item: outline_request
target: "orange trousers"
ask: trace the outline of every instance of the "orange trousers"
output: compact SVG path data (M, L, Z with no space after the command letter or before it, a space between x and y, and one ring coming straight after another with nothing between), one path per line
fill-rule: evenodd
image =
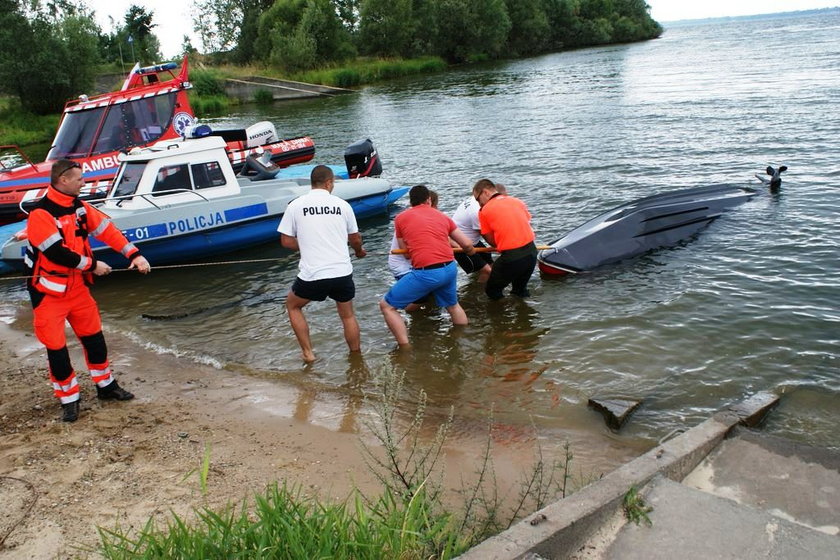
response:
M34 309L34 329L36 337L46 347L51 380L55 396L63 403L73 402L79 399L79 389L66 344L65 327L68 322L82 344L87 365L93 382L100 387L105 387L113 381L107 355L107 348L101 329L101 321L98 307L87 286L81 283L68 286L68 292L63 296L45 295Z

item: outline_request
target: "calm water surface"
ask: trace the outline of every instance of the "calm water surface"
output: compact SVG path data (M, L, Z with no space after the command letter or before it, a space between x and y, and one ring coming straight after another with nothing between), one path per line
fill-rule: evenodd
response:
M381 253L355 262L356 307L363 334L364 360L349 360L334 308L326 303L307 307L315 349L322 359L304 368L282 304L296 271L297 257L271 245L236 254L237 259L277 258L273 262L158 271L147 278L111 277L96 288L107 325L156 348L283 383L305 384L317 392L351 398L370 388L372 371L392 365L405 372L410 390L425 389L435 410L457 405L456 427L466 432L493 407L496 419L513 426L535 425L552 440L572 432L605 436L603 420L586 407L586 398L597 394L644 398L644 404L614 442L645 447L684 423L695 424L723 406L763 389L786 394L768 426L771 431L811 443L838 446L840 313L838 306L840 141L840 19L839 15L679 27L667 30L661 39L645 43L580 50L390 82L346 96L242 109L241 113L210 122L218 126L272 120L282 136L311 135L318 146L317 162L340 163L347 143L371 137L381 154L388 178L397 184L427 183L441 193L441 209L451 211L481 176L501 182L531 207L539 242L549 242L601 212L633 199L677 188L721 182L759 186L753 175L768 165L789 165L781 195L763 194L719 220L688 244L565 280L533 278L530 300L488 303L478 287L461 275L460 295L472 324L454 331L445 313L421 313L409 320L414 353L397 353L376 304L391 284L384 257L392 227L385 217L360 223L368 251ZM140 315L180 313L193 313L175 321L148 321Z

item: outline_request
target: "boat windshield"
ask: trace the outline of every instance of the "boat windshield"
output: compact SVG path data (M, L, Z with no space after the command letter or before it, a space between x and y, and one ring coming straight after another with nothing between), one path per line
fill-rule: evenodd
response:
M119 197L128 196L134 194L142 176L143 171L146 167L146 162L138 162L136 163L128 163L124 164L122 171L114 190L113 197Z
M123 150L140 145L145 145L160 138L171 124L176 102L177 91L170 93L118 103L105 107L66 113L59 129L53 146L48 155L48 159L76 158ZM104 122L99 130L99 125L106 111Z

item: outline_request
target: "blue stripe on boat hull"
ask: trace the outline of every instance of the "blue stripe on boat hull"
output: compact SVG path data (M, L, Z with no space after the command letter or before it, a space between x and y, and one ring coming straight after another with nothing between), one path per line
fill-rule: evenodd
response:
M202 230L174 237L138 242L137 245L153 267L174 263L193 261L271 242L279 242L280 234L276 231L282 216L278 215L250 221L229 224L219 228ZM349 201L358 219L364 219L386 212L389 206L409 190L405 187L399 187L385 193ZM101 249L96 252L96 258L102 260L115 267L126 267L126 260L109 249Z

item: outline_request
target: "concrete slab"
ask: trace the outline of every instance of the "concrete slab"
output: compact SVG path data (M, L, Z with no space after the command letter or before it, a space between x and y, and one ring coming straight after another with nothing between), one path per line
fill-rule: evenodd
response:
M658 476L645 490L644 497L653 510L648 514L653 526L626 524L602 557L608 560L691 560L695 559L748 560L801 560L836 560L840 555L840 539L785 520L764 512L686 486Z
M641 488L659 473L675 480L682 480L718 445L732 428L741 422L750 424L759 421L779 400L773 393L759 392L644 454L569 497L554 503L516 524L504 532L481 543L460 556L460 560L499 560L522 559L532 555L549 559L567 559L581 550L593 536L613 519L620 510L623 498L631 487Z
M682 481L685 485L767 511L775 515L832 535L840 535L840 453L825 449L815 448L783 439L739 429L735 432L736 436L723 442Z

